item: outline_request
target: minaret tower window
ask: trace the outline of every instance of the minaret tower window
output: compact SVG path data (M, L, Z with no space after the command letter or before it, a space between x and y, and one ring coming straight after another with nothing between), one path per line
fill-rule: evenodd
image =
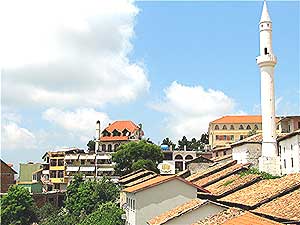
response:
M268 53L267 48L264 48L264 52L266 56Z

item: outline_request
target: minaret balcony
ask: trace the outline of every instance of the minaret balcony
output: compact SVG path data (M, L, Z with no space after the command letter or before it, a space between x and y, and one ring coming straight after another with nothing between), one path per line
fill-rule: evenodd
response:
M256 61L259 66L271 65L274 66L277 62L277 57L275 55L271 54L266 54L268 55L263 55L256 57Z

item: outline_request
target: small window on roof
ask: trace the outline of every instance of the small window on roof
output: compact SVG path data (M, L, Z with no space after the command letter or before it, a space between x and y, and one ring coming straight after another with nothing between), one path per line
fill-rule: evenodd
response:
M219 130L219 126L217 125L215 125L215 130Z
M230 130L234 130L234 126L232 124L230 127Z
M244 128L243 125L240 125L239 128L241 130L245 129Z
M227 130L227 126L225 125L223 125L222 129L225 130Z
M247 125L246 129L248 130L252 130L251 129L250 125Z

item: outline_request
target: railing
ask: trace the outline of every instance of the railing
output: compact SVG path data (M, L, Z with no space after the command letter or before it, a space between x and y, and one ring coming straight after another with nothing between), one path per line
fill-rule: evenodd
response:
M272 63L276 64L277 62L277 57L275 55L271 54L267 54L267 55L258 56L256 59L257 64L266 63Z

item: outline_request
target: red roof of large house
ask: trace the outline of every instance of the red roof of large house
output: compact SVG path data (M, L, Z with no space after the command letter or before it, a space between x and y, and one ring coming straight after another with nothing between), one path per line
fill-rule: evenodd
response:
M261 115L240 115L236 116L224 116L211 122L212 123L260 123L262 122L262 118Z

